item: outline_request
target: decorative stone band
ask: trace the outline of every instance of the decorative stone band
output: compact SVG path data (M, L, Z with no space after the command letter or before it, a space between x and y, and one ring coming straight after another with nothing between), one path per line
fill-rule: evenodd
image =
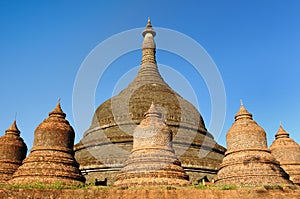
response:
M243 165L249 163L253 163L251 164L256 163L261 164L265 163L266 164L270 164L279 166L279 162L272 160L267 160L269 159L261 160L260 158L260 160L253 158L248 158L250 159L239 160L235 161L235 160L230 161L232 162L221 163L220 168L220 169L228 166L235 165Z
M14 164L21 165L22 161L15 160L9 159L1 159L0 162L0 164L8 163L9 164ZM1 171L1 167L0 169Z
M31 151L31 152L38 151L51 151L62 152L69 153L73 153L73 149L71 149L63 147L54 147L46 146L48 147L42 146L36 146L32 148Z
M163 151L166 151L174 153L174 149L173 149L170 147L162 146L158 146L160 147L146 147L134 148L131 152L131 153L135 153L139 151L143 151L152 150L150 149L158 150L162 151L163 154Z
M270 150L264 147L265 148L247 148L236 150L229 150L225 152L225 156L226 156L233 153L243 152L244 150L244 152L255 151L261 151L270 153Z

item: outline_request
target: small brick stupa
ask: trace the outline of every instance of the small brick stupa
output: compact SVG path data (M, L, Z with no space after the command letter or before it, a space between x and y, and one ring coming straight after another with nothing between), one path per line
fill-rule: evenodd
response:
M150 109L144 114L144 118L134 132L134 137L133 148L129 157L120 173L116 176L116 180L113 186L120 187L154 186L162 186L166 185L175 186L181 186L189 184L188 177L185 173L179 161L176 156L172 146L172 132L166 124L160 111L158 111L158 107L152 103Z
M0 139L0 184L4 184L9 180L11 179L13 174L21 165L23 160L26 156L27 151L27 147L23 140L20 136L20 132L18 128L17 129L16 121L14 121L12 125L5 131L5 135L3 135Z
M300 184L300 147L293 139L289 137L289 133L285 131L281 125L278 131L275 136L276 139L275 139L270 147L271 152L272 154L276 159L276 160L280 162L280 165L290 177L291 182L292 181L296 184Z
M228 148L222 163L221 163L216 182L218 184L234 184L239 186L244 185L263 185L286 184L292 183L288 180L288 176L279 165L279 164L273 156L267 146L266 135L264 129L257 124L252 118L252 114L248 112L242 104L238 112L235 116L235 121L227 133L226 138L227 146Z
M28 157L23 162L23 163L14 174L12 180L9 181L9 184L34 184L38 183L47 184L53 184L58 183L65 185L79 184L85 181L84 177L80 174L79 166L74 157L73 147L75 134L73 129L65 118L66 114L62 110L59 102L54 110L49 113L49 117L42 122L35 130L33 147Z

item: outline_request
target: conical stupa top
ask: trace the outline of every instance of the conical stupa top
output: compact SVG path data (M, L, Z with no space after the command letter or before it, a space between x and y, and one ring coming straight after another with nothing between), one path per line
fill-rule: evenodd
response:
M287 132L286 131L282 126L280 123L280 126L276 134L275 133L275 137L276 139L281 138L289 138L289 133Z
M252 115L251 113L247 111L242 102L241 100L240 110L239 108L239 110L235 116L235 121L236 121L243 118L247 118L252 120Z
M162 113L160 111L159 112L157 107L154 103L153 101L150 107L146 113L144 115L145 118L150 117L157 117L161 118L162 117Z
M7 135L8 134L11 134L20 135L20 132L18 128L17 127L16 120L14 120L14 121L10 127L5 131Z
M66 114L62 111L60 103L60 99L59 97L58 102L56 106L53 111L50 112L49 115L50 116L62 117L65 118L66 116Z

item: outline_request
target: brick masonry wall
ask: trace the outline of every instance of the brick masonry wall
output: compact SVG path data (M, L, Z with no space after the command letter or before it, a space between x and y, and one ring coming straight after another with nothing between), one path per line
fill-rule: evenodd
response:
M286 198L293 199L300 198L300 190L292 190L288 189L280 190L268 190L261 188L263 189L247 190L48 190L26 189L0 189L0 198L4 198L8 199L12 198L16 199L35 198L41 198L45 199L49 198L64 199L70 199L74 198L79 199L91 198L114 199L118 198L127 199L147 199L145 198L166 199L170 198L174 199L178 198L183 199L187 198L190 199L202 198L211 199L238 199L242 198L244 199L251 198L262 199L266 198L279 199Z

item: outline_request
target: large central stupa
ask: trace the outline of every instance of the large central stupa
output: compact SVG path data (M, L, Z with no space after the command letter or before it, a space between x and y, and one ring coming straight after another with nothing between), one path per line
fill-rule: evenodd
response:
M108 178L108 184L112 184L116 175L121 169L125 160L127 159L132 149L133 141L133 131L143 118L144 113L148 110L152 102L160 106L167 124L173 133L173 147L185 171L190 177L190 181L198 181L205 177L211 179L215 177L225 152L225 148L217 144L213 137L207 130L203 120L197 109L173 90L163 79L159 73L156 61L156 45L154 39L156 33L153 29L149 19L147 25L142 33L144 40L142 46L142 59L139 71L134 80L122 91L117 95L106 101L98 107L94 115L90 128L85 132L83 137L79 143L75 145L75 158L79 162L81 171L89 182Z

